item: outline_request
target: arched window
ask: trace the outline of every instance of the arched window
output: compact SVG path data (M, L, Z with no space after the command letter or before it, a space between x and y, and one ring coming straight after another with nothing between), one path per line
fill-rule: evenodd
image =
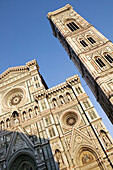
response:
M97 42L91 37L86 38L93 44Z
M28 111L29 115L29 118L32 118L32 111L31 107Z
M65 103L64 100L63 96L62 95L59 97L60 103L61 105Z
M73 21L71 22L70 22L66 24L67 26L72 32L78 29L79 29L78 25L74 23L76 22Z
M38 107L36 105L34 109L35 111L35 115L38 115Z
M67 92L66 95L68 101L71 101L72 99L72 98L69 92Z
M107 54L104 54L105 59L110 63L113 63L113 57L112 59L111 55Z
M85 47L89 45L84 41L84 40L80 40L80 42L84 48Z
M58 106L57 101L55 98L52 100L53 107L57 107Z
M12 114L13 118L19 117L19 115L17 111L14 111Z
M94 60L97 62L97 63L101 68L105 66L104 62L98 57Z
M24 110L23 115L23 121L26 121L27 119L26 112Z
M10 120L11 119L7 118L6 123L7 128L11 127L10 126Z
M4 123L5 122L1 121L1 130L5 129L4 128Z
M13 120L15 124L15 125L19 123L19 115L17 111L14 111L12 114Z

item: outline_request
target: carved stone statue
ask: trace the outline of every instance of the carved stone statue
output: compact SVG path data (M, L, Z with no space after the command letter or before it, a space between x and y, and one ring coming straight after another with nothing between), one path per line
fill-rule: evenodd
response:
M59 165L62 166L60 165L64 164L64 162L62 156L62 155L59 149L56 149L55 152L56 159Z

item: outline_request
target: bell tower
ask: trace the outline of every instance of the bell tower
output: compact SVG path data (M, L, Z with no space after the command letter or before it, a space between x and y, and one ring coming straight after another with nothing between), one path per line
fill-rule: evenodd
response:
M53 31L53 35L57 38L58 38L63 47L64 47L70 58L78 69L82 76L85 80L92 91L97 100L106 113L112 123L113 123L113 44L97 30L83 18L76 12L74 11L72 6L68 4L68 5L53 12L49 12L47 16L50 22Z

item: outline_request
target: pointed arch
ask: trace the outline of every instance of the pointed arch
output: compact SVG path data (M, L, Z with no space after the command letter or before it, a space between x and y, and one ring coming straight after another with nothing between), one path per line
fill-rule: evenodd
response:
M72 97L70 93L68 91L66 94L66 97L69 103L72 99Z
M54 108L58 106L58 104L56 98L53 98L52 100L52 104Z
M98 154L92 146L88 145L81 145L79 146L75 149L74 153L73 157L74 155L74 162L76 165L81 167L81 170L85 168L85 169L89 169L88 168L90 165L90 169L93 169L94 165L96 169L99 170L100 170L102 166L100 161L99 160L99 156Z
M60 103L62 106L65 102L64 99L62 95L59 96Z
M67 26L69 30L73 32L81 28L80 27L75 21L76 20L70 19L65 21L65 25Z

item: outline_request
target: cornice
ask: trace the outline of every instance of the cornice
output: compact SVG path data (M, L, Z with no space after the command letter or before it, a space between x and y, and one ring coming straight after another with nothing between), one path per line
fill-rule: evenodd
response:
M52 18L50 17L60 13L65 11L69 9L73 9L73 7L69 4L67 4L67 5L59 9L54 11L55 12L50 12L47 14L47 18L50 19Z
M53 87L46 90L44 89L35 94L34 97L36 99L41 99L47 96L49 97L50 96L53 94L54 95L56 95L56 93L63 90L68 87L68 84L71 84L72 86L78 83L80 83L80 79L78 75L74 75L74 76L67 78L66 81L58 85Z
M13 72L24 72L28 71L31 66L37 66L38 71L39 69L39 67L35 59L34 60L27 62L26 65L20 66L11 67L9 68L0 75L0 81L2 79L10 73Z

